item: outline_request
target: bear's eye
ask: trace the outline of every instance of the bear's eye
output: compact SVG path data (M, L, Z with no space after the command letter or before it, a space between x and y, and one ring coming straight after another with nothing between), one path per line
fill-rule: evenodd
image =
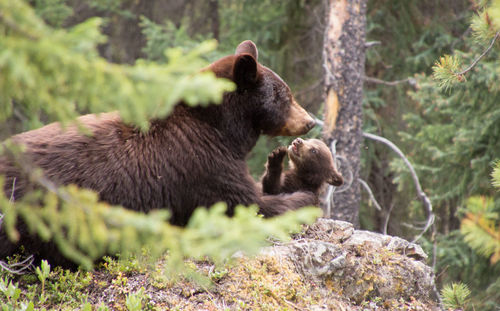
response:
M311 148L311 152L314 154L318 153L317 152L317 150L313 148L312 150Z

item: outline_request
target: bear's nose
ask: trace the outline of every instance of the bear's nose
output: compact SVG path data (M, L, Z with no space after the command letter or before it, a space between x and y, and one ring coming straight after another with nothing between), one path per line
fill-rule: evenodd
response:
M316 124L316 121L314 120L312 120L306 124L307 130L309 130L313 128Z

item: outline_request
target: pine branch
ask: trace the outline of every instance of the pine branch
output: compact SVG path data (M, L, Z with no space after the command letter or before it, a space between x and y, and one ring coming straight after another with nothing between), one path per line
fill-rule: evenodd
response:
M18 26L18 24L10 19L6 18L4 14L0 11L0 24L4 24L7 27L14 32L26 37L30 39L31 40L37 40L40 39L36 36L30 33Z
M487 49L478 57L465 69L459 72L455 73L456 75L461 76L462 76L469 71L475 67L482 58L488 54L493 47L494 44L500 35L500 31L497 31L495 35Z

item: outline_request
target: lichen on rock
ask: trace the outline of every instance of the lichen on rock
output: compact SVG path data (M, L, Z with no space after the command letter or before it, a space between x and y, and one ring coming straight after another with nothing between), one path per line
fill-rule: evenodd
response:
M416 300L425 304L430 308L437 308L437 296L435 291L434 276L432 269L424 263L427 257L420 246L400 238L362 230L355 230L350 223L328 219L319 219L316 223L310 226L294 240L286 245L274 246L274 254L285 256L294 263L298 272L312 281L318 283L357 304L362 304L375 299L387 305L394 305L398 300L409 301ZM265 253L272 254L268 249Z

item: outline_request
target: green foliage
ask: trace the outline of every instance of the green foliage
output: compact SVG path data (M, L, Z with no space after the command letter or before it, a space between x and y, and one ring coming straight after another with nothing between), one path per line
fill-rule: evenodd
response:
M461 232L464 236L466 242L480 254L490 258L491 264L497 263L500 259L500 233L499 220L500 220L498 211L495 211L495 206L491 198L477 197L470 197L467 203L467 208L465 216L462 220L461 225Z
M493 0L490 7L487 10L487 12L491 18L493 24L496 29L500 29L500 1L498 0Z
M433 173L427 169L430 165L423 165L413 157L422 158L427 157L413 139L415 132L401 116L411 114L421 115L419 102L408 96L408 92L420 87L419 79L423 75L430 75L432 66L441 55L450 53L451 48L461 48L464 44L458 36L466 31L469 14L467 8L470 4L468 0L452 1L411 0L407 1L389 0L374 0L367 3L367 41L379 41L380 45L375 45L366 50L366 76L386 81L405 81L392 86L365 81L363 88L364 93L363 104L363 131L380 135L394 142L405 154L418 171L419 178L431 178ZM424 217L420 203L416 202L415 187L406 167L392 151L382 144L365 139L362 146L361 178L369 184L378 202L387 211L393 206L388 230L390 234L402 236L413 236L415 232L403 225L410 219L420 219ZM378 213L371 207L366 193L362 191L363 197L359 220L375 230L380 230L385 220L384 213ZM432 189L423 184L424 190L428 195ZM400 135L402 131L409 134L412 140Z
M433 67L433 77L438 83L439 88L448 91L455 83L464 79L463 75L457 74L459 67L461 63L458 57L448 55L444 55L437 61Z
M493 171L491 175L492 179L492 185L497 188L500 189L500 161L497 161L494 167Z
M38 269L42 273L43 277L38 280L33 274L28 274L20 276L16 276L10 275L4 278L0 278L0 301L4 302L0 310L43 310L49 306L64 306L69 309L86 308L86 302L88 299L88 289L93 283L93 277L89 272L85 273L81 271L73 272L56 267L53 271L49 271L50 267L42 263L42 267L36 267L36 274L38 274ZM13 283L12 278L19 278L19 282Z
M461 223L461 232L464 236L466 242L475 250L483 256L490 257L490 261L492 265L496 264L500 259L500 213L494 203L492 198L478 197L472 197L468 199L464 217ZM492 174L492 182L495 187L500 188L500 162L497 162Z
M135 293L130 293L132 294L127 295L126 302L126 306L129 311L139 311L143 310L143 306L142 304L144 292L144 288L142 286L141 289Z
M127 18L133 18L134 16L130 11L122 8L123 5L125 1L123 0L87 0L89 6L103 12L111 12L116 13L123 16Z
M225 204L218 204L209 209L199 209L195 211L186 229L170 225L166 221L168 215L166 211L153 211L147 215L118 207L113 207L98 201L97 195L89 190L79 189L74 186L60 187L56 192L49 192L44 196L32 194L14 203L4 196L0 196L0 209L4 216L5 229L11 238L16 239L18 234L15 228L16 220L19 216L27 224L31 232L39 235L42 239L54 241L64 255L87 269L91 269L95 260L108 253L114 254L121 253L125 258L131 254L140 255L145 247L149 252L149 257L153 262L169 249L170 255L167 270L178 273L185 257L200 259L207 257L220 264L238 250L253 253L266 243L267 237L271 236L281 240L286 239L291 231L298 230L301 223L311 223L320 214L318 209L306 209L271 219L256 217L257 207L237 207L233 219L225 216ZM43 204L39 204L41 197Z
M471 303L468 305L474 305L477 310L495 310L495 306L500 298L500 278L497 277L500 273L500 265L498 264L492 266L488 258L480 255L467 244L459 230L455 230L447 234L439 234L436 238L436 253L433 255L433 242L426 240L422 241L424 249L429 256L436 256L436 283L441 284L462 283L467 284L472 293L470 297Z
M0 278L0 291L7 301L3 303L1 307L3 311L12 311L16 310L17 311L21 310L24 311L30 311L34 310L34 306L33 302L26 302L21 299L21 289L19 289L17 284L14 284L11 280Z
M287 11L288 8L295 5L294 1L288 1L277 6L275 2L271 0L262 0L256 5L255 1L248 0L240 1L227 1L223 0L220 4L221 9L221 29L227 30L221 33L221 41L227 49L232 48L241 41L241 38L250 38L256 42L259 46L264 46L263 52L258 56L266 63L275 68L280 63L279 58L283 57L275 51L284 48L283 43L284 29L289 21Z
M417 77L418 89L409 93L410 97L418 104L418 109L413 113L407 113L404 117L408 128L399 135L405 143L412 162L418 164L416 168L424 188L430 192L437 211L453 206L461 205L466 198L472 195L493 195L490 184L485 177L489 175L491 164L499 155L500 145L500 108L497 104L500 100L500 88L497 83L500 64L497 51L491 51L491 58L484 59L476 66L477 70L471 71L468 75L467 83L462 83L455 86L451 94L440 93L438 83L424 76ZM462 53L462 58L468 62L472 60L476 53Z
M383 43L367 50L367 75L388 81L414 77L415 84L403 83L393 87L365 83L364 116L364 129L370 132L377 132L395 142L405 153L416 169L424 190L430 197L437 217L436 228L443 233L436 236L436 273L440 284L460 281L468 285L472 293L471 301L476 310L494 310L499 301L498 290L499 264L492 265L489 260L472 249L458 229L459 217L464 216L467 210L462 208L471 196L481 195L498 199L498 193L492 189L488 179L493 161L500 156L499 133L500 97L498 84L500 63L498 55L498 43L473 69L462 76L456 74L482 54L493 38L496 28L492 10L500 0L474 2L482 6L492 3L486 11L490 19L489 24L485 13L470 18L469 1L373 1L368 3L367 26L367 40L379 40ZM400 226L400 222L422 217L420 204L407 204L415 199L415 190L404 163L398 159L391 161L389 173L384 162L391 158L377 145L367 141L363 151L365 180L371 181L376 198L385 206L398 206L392 211L389 230L395 234L404 234L406 229ZM377 191L381 173L394 182L393 190L388 186ZM494 199L491 207L493 215L499 211L499 201ZM426 242L426 251L432 254L432 242ZM471 34L466 31L471 20L473 30ZM429 71L435 62L434 72Z
M72 8L67 5L65 0L34 0L34 7L36 14L49 24L56 27L60 27L62 25L66 18L73 14Z
M234 84L214 77L213 73L199 71L208 63L204 60L215 48L215 41L186 44L187 36L180 28L172 38L173 27L168 24L163 28L144 18L143 25L146 37L152 43L145 48L151 58L168 62L162 65L151 61L137 60L133 66L113 64L98 56L97 45L103 43L105 38L100 31L102 19L93 18L67 29L49 27L35 13L42 15L55 26L60 26L67 13L64 1L39 2L36 12L23 1L0 0L1 17L0 22L0 120L7 120L14 112L29 119L28 127L38 127L42 120L67 122L82 112L96 113L101 111L118 110L123 120L146 130L150 119L166 117L179 100L191 105L220 102L223 92L234 90ZM183 262L185 258L210 259L219 265L239 249L251 255L268 242L269 236L284 240L304 222L310 223L320 214L318 209L306 209L271 219L256 217L257 207L237 207L233 219L225 216L225 205L218 204L209 209L198 209L186 229L169 225L167 211L156 211L146 215L99 202L95 193L72 186L57 188L34 170L31 177L45 190L30 193L15 202L4 196L0 195L0 209L4 216L2 224L12 240L19 239L16 224L19 219L26 223L31 233L39 235L44 241L53 241L64 255L87 269L91 269L95 260L106 254L121 254L121 258L140 257L145 253L149 264L168 251L169 255L166 271L176 275L190 272ZM89 5L101 10L122 10L122 1L112 0L99 5L89 0ZM49 266L44 265L36 271L42 283L41 296L48 291L47 277L51 275ZM184 41L184 48L163 49L173 45L160 45L173 38L177 38L174 44Z
M496 31L494 25L493 26L488 13L485 11L483 11L478 14L473 16L471 20L472 38L478 43L484 45L489 44L491 40L495 35ZM500 30L500 27L496 28Z
M404 124L399 135L403 148L416 168L425 191L430 194L434 207L443 220L453 219L455 210L471 195L492 195L491 187L484 176L488 175L492 161L498 157L499 122L500 111L497 104L500 100L499 88L497 83L499 71L498 51L494 49L470 71L464 75L457 74L461 66L459 60L466 64L471 63L484 51L484 46L471 45L471 39L456 43L453 56L443 56L433 68L435 80L431 80L425 75L416 75L416 89L408 91L411 101L405 98L407 110L404 114ZM399 181L398 190L413 196L414 192L409 176L403 169L403 164L396 159L391 167L396 176L394 180ZM441 88L448 89L446 93L439 92ZM462 52L458 49L469 50L469 52ZM457 80L465 83L456 84Z
M444 283L460 281L469 285L472 293L471 298L466 300L468 295L464 295L464 290L461 285L444 286L442 295L449 303L448 307L455 308L459 306L468 310L495 310L500 297L500 280L497 276L500 272L500 266L497 259L500 246L499 211L492 198L477 196L467 199L467 207L460 212L463 216L460 232L454 231L446 236L439 236L437 242L437 270L442 271L442 279ZM498 170L500 164L496 164L495 171Z
M473 17L471 21L472 39L481 44L489 43L500 30L500 19L494 18L493 23L487 11L492 11L495 17L497 3L491 7L485 6L488 4L484 3L485 7L481 7L478 15ZM434 72L433 78L438 81L440 88L448 90L458 82L464 82L465 79L459 68L462 64L457 57L445 55L443 58L442 56L433 68Z
M139 61L133 66L111 64L98 56L96 46L105 39L100 32L101 20L97 18L90 19L67 30L53 29L44 24L23 1L13 1L1 0L0 7L3 17L0 21L0 68L2 75L0 82L0 120L4 120L16 110L29 118L31 127L40 126L39 119L42 112L54 120L66 121L76 116L78 111L100 112L112 110L118 110L125 122L136 124L143 129L147 129L149 119L157 117L165 117L176 103L182 99L189 104L216 102L221 100L223 92L234 89L234 85L224 80L218 79L210 72L198 72L206 63L199 58L215 48L215 42L205 42L186 54L177 48L167 51L169 64L159 65L153 62Z
M165 62L169 61L168 56L165 52L165 50L173 48L181 49L185 54L193 50L202 42L209 39L208 37L199 35L193 38L188 34L186 27L182 25L178 28L171 22L167 21L162 25L155 23L142 15L140 27L142 27L142 31L146 38L146 44L143 50L148 59L160 62ZM212 61L223 56L222 53L213 50L200 56L207 61Z
M466 285L462 283L453 283L450 285L445 285L441 291L442 301L443 299L443 305L445 308L456 309L465 309L467 305L469 299L470 291Z
M40 300L44 302L45 294L45 282L48 277L49 277L50 271L50 266L46 260L42 260L41 262L41 266L40 267L36 267L35 272L38 278L41 282L42 283L42 287L40 296Z

